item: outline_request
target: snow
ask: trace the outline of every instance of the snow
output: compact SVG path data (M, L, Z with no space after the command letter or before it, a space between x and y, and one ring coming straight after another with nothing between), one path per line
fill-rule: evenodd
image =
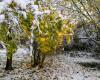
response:
M36 11L38 11L38 5L32 5L32 9Z
M38 16L42 15L44 13L40 11L34 11L34 14L33 12L35 20L37 21L38 20Z
M0 57L2 53L3 56L4 55L6 54L6 50L4 49L2 50L0 50Z
M59 17L63 18L63 15L61 14L59 14Z
M50 10L45 10L47 11L43 11L45 12L43 13L50 14Z
M34 11L34 15L35 19L39 18L37 17L44 14L50 14L50 10L47 10L43 11Z
M31 2L29 1L31 0L3 0L3 3L8 4L9 4L13 1L18 4L17 5L17 6L23 8L21 9L26 9L26 5Z
M43 15L45 13L46 14L50 14L50 10L42 11L44 12L40 11L39 12L38 5L36 5L32 4L31 6L34 12L33 14L34 14L36 20L39 15ZM26 9L27 4L31 2L32 1L26 0L14 0L15 3L17 3L17 6L23 8L21 9ZM1 10L3 9L4 5L3 4L7 3L6 4L12 3L10 2L13 0L3 0L3 2L1 8L0 6L0 10ZM23 15L26 20L27 16L26 18L26 12L22 11L21 14L23 14ZM34 2L34 1L33 0L33 2ZM1 12L1 11L0 11L0 12Z
M31 54L29 54L29 49L25 48L21 48L19 47L16 52L15 52L13 56L14 58L12 59L16 60L16 59L20 61L26 56Z
M5 17L4 13L3 15L2 13L0 16L0 23L2 23L4 21Z
M36 16L41 15L44 13L40 11L36 11L35 10L34 15L38 15Z
M0 50L0 80L9 80L7 79L12 80L10 79L19 80L42 80L40 79L45 80L100 80L100 71L96 69L94 70L93 70L90 68L85 67L81 66L80 65L75 63L71 57L70 56L69 61L67 55L59 54L57 55L47 56L44 63L44 67L41 69L37 68L39 67L33 68L31 66L31 60L29 55L28 55L29 50L26 48L18 48L18 49L14 55L13 56L13 64L14 70L13 70L10 72L5 72L4 67L5 67L6 57L6 50ZM76 53L75 51L73 54ZM78 53L81 54L81 52ZM83 53L85 53L84 51Z
M28 0L15 0L13 1L17 3L17 6L19 6L23 9L26 9L27 4L31 1Z
M3 0L4 3L8 4L12 2L12 0Z
M45 2L45 0L41 0L44 2Z
M0 14L5 8L5 3L4 2L0 2Z
M25 19L27 19L27 15L25 11L19 11L19 13L23 15Z
M29 58L31 57L27 56L27 49L23 48L25 49L19 48L17 51L17 53L14 53L17 55L14 55L13 60L14 58L13 63L14 70L13 70L9 72L5 72L3 68L5 67L5 61L0 61L0 79L3 80L9 80L7 79L12 80L10 79L19 80L42 80L40 79L45 80L100 80L100 74L99 70L93 70L90 68L88 68L84 67L72 62L69 62L67 60L67 55L59 54L60 55L51 56L47 56L46 60L45 58L44 67L41 69L37 68L39 67L33 68L31 66L30 60L31 61ZM20 60L18 57L18 56L22 58ZM2 59L6 59L5 57ZM28 57L23 56L25 55ZM1 59L1 54L0 57ZM71 57L70 60L71 61ZM24 53L26 54L23 54Z
M4 49L0 49L0 61L5 61L6 59L5 60L6 56L6 50Z
M81 73L77 74L75 74L72 76L74 80L84 80L84 75Z

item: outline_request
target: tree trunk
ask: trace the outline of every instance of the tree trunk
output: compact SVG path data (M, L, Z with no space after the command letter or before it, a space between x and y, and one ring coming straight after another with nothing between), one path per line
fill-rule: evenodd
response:
M36 51L33 56L34 59L33 64L32 66L35 67L40 63L40 55L39 51Z
M13 70L12 65L12 55L9 60L9 58L7 58L5 70Z
M43 68L43 64L45 59L45 54L43 54L42 53L41 58L42 56L41 61L39 65L39 68Z

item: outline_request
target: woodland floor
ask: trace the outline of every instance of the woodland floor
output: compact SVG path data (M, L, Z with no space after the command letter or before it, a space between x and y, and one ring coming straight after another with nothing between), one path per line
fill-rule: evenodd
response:
M13 70L9 72L4 70L6 59L5 51L0 51L0 80L100 80L100 74L99 65L98 67L100 60L94 58L94 59L90 57L91 55L91 53L81 52L80 51L70 52L71 55L68 55L67 52L65 56L65 54L59 54L51 56L47 56L47 57L44 63L44 67L41 69L37 68L39 67L33 68L31 67L30 62L30 58L28 54L27 55L28 50L24 49L19 49L14 55L13 60L13 64L14 70ZM96 65L94 65L89 66L90 64L88 63L94 64ZM75 52L75 54L77 53L78 55L73 55Z

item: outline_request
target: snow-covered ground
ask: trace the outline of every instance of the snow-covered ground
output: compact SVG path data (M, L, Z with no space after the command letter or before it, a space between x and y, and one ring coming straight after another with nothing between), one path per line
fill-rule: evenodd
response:
M19 48L21 49L18 49L16 53L13 56L13 64L14 70L10 71L12 72L6 71L4 70L6 57L6 53L4 49L3 52L1 49L0 54L0 80L100 80L100 71L98 69L94 68L88 68L75 63L75 59L71 58L73 57L68 57L68 55L60 54L51 56L47 56L46 61L45 59L44 67L41 69L37 68L39 67L33 68L32 69L30 62L31 64L31 61L28 53L28 49L23 48Z

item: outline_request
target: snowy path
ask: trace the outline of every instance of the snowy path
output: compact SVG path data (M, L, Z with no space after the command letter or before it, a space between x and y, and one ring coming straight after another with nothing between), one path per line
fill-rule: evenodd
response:
M37 68L39 67L33 68L31 68L30 62L30 58L28 56L27 51L29 50L25 49L19 49L19 50L15 55L14 53L13 65L15 68L14 70L10 72L4 71L5 61L6 56L2 57L0 52L0 59L2 59L2 61L0 61L0 80L100 80L100 71L98 69L94 68L89 68L82 66L78 64L75 63L77 62L73 62L79 60L79 59L66 56L68 55L60 54L52 56L49 56L46 58L44 68L40 69ZM86 60L85 58L83 61ZM80 61L81 60L83 59L80 59Z

